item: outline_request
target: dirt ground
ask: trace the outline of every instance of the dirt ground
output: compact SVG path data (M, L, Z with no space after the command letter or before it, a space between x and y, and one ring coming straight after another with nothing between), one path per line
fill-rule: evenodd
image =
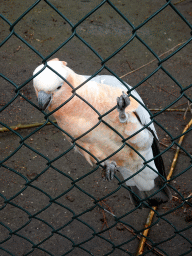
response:
M53 163L51 168L46 163L59 156L71 147L58 128L53 125L47 125L40 129L38 127L0 133L0 153L1 157L0 186L0 256L27 255L33 256L50 255L81 255L111 255L116 256L136 254L139 240L130 230L139 235L143 229L150 209L134 209L126 189L118 184L122 178L119 174L112 182L103 181L102 170L98 169L92 172L92 168L81 155L71 150ZM1 46L0 53L1 61L0 104L1 110L0 115L1 127L30 124L44 122L44 115L31 104L38 104L31 81L27 82L18 95L15 91L16 86L20 86L30 79L34 70L42 61L39 56L19 39L21 37L40 54L44 57L48 56L72 35L70 25L44 1L40 2L16 24L12 36ZM166 255L172 256L185 255L192 255L192 211L189 205L181 200L191 194L191 158L181 150L171 181L173 200L159 207L148 237L148 243L155 245L160 254L145 247L144 255ZM175 78L175 82L161 69L137 88L147 107L154 113L167 106L180 97L181 93L177 82L185 88L191 84L192 77L191 66L192 46L189 44L162 64L163 68ZM99 53L103 59L108 57L132 37L132 28L126 22L109 4L105 3L76 28L77 34ZM182 44L191 38L190 28L171 7L167 6L164 10L143 26L137 30L137 35L161 58L168 56ZM130 43L106 63L107 67L120 77L128 73L123 79L132 86L137 85L157 68L158 63L151 52L136 37ZM80 39L74 37L49 59L56 57L67 62L69 67L79 74L92 75L101 67L101 61ZM187 112L185 120L183 109L187 107L187 99L183 96L171 107L179 111L164 112L154 118L161 126L156 125L162 152L171 144L171 139L161 127L165 128L173 137L179 136L191 118L191 113ZM110 0L135 27L143 22L168 1L152 0L142 1ZM102 2L98 0L76 1L72 0L49 0L73 25ZM3 0L0 8L2 16L12 23L36 1ZM186 0L173 6L191 23L192 19L192 1ZM175 145L163 154L167 173L169 172L175 151ZM9 24L1 18L1 43L10 35ZM185 136L182 146L191 156L192 152L191 131ZM106 198L99 204L119 218L117 222L112 214L102 210L93 200ZM185 91L188 98L192 98L192 87ZM71 183L88 173L89 175L75 183ZM105 68L100 74L111 74ZM129 73L144 65L139 71ZM32 102L27 102L24 97Z

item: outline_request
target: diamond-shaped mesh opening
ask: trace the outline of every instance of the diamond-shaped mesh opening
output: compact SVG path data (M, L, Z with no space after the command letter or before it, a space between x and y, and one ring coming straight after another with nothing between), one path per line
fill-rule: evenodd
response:
M190 27L188 27L185 23L170 6L167 6L166 8L157 15L150 20L145 26L141 27L138 31L139 36L154 50L155 50L157 54L160 54L159 49L164 52L168 49L169 49L175 46L176 44L181 42L180 40L182 39L184 43L184 41L190 38ZM176 37L172 37L169 32L171 30L175 30L173 29L177 28L178 32ZM184 34L182 30L184 26L188 32L189 33ZM173 21L174 19L174 22L170 22ZM161 20L160 22L158 21Z
M191 128L191 74L190 70L191 60L191 24L190 1L173 2L169 1L88 1L40 1L5 1L2 5L1 23L2 27L1 55L2 63L0 109L1 113L0 129L1 137L0 220L0 255L146 255L190 255L192 246L191 235L191 171L192 167ZM124 123L120 126L116 103L116 97L121 95L115 95L113 105L107 105L108 99L112 97L113 88L103 94L106 100L101 106L90 98L97 95L93 87L86 95L82 93L87 84L80 80L73 89L73 82L67 80L72 88L71 98L64 96L63 101L68 100L57 112L40 111L32 82L34 69L39 65L59 56L60 60L67 61L69 67L78 74L90 76L99 83L113 83L106 75L113 76L114 86L125 85L120 89L129 92L126 82L135 88L145 103L145 107L155 125L159 140L160 151L164 162L166 175L170 174L170 170L175 160L174 173L169 177L171 181L166 183L172 194L172 200L155 208L154 218L150 225L150 233L146 235L148 215L151 206L146 203L153 196L144 199L134 194L139 201L138 205L131 204L129 195L131 182L146 173L146 165L151 171L151 176L156 171L152 165L152 159L141 153L133 141L137 139L141 142L147 135L146 130L150 130L150 119L141 125L140 130L123 132ZM136 174L130 170L131 174L123 176L117 171L112 182L103 180L107 172L103 168L103 161L115 159L120 167L123 154L125 160L134 156L133 165L142 159L142 165L138 166ZM65 124L73 117L73 105L74 101L79 102L75 107L76 112L80 111L78 104L82 106L81 120L89 113L89 118L80 123L79 119L75 121L76 132ZM70 107L71 116L62 123L56 114L65 110ZM95 143L86 144L86 140L96 136ZM146 239L145 248L139 251L144 236ZM132 90L130 96L141 103ZM99 132L108 128L108 133L104 136ZM161 173L165 187L166 180ZM88 164L81 154L85 154ZM116 145L108 143L116 141ZM174 158L177 151L178 159ZM147 208L140 209L140 205ZM62 132L68 137L63 137Z
M72 242L63 235L56 233L55 234L41 245L41 248L46 250L51 253L55 255L61 255L70 251L73 244Z
M105 58L109 57L112 54L132 37L131 28L127 23L115 10L111 8L111 6L106 3L103 7L99 9L91 15L84 21L79 25L77 29L77 33L92 47L97 50L99 54L102 52L102 57ZM102 33L102 41L99 39L98 34L101 35Z
M38 5L33 8L30 12L26 14L20 22L16 24L15 29L18 35L22 37L42 54L48 54L52 52L55 48L59 47L61 43L65 40L67 40L70 34L70 27L68 23L57 13L48 5L41 1Z

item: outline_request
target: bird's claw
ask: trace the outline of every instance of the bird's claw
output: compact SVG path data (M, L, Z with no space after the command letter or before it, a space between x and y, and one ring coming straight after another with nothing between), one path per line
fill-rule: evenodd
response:
M120 97L117 97L117 106L118 110L122 111L123 110L130 104L130 100L128 96L128 95L125 94L123 90L121 97L120 95Z
M115 173L117 170L117 166L115 161L110 161L112 162L106 161L104 163L105 173L104 175L106 180L111 181L114 177Z
M123 123L127 121L128 117L128 116L125 112L125 108L130 104L130 100L128 96L128 95L125 94L123 90L121 97L120 95L120 97L117 97L117 109L119 112L119 119L121 123Z

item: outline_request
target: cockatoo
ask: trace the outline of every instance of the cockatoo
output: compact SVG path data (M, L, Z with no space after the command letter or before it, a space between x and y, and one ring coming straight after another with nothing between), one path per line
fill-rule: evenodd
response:
M166 202L171 199L171 194L167 186L166 181L163 161L160 155L153 160L150 160L161 153L158 148L158 141L156 131L154 126L147 111L139 102L144 104L138 93L134 89L131 93L134 97L128 96L123 92L127 89L117 78L107 75L97 76L86 82L85 82L90 76L76 74L73 70L68 67L66 62L58 59L53 59L47 63L48 65L45 69L43 64L37 67L34 72L33 84L38 100L39 108L43 110L47 109L51 112L57 109L53 114L59 126L74 138L78 138L77 143L81 146L77 149L91 165L100 163L105 170L107 180L112 179L116 171L119 171L123 177L130 193L131 200L135 205L140 207L148 205L153 206ZM148 128L143 127L149 123ZM126 84L131 89L132 87Z

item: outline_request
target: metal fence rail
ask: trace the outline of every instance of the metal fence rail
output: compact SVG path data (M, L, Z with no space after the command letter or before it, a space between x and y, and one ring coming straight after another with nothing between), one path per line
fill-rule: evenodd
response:
M83 149L89 154L92 154L78 144L78 139L73 138L71 135L61 129L50 117L56 110L47 114L43 111L45 122L24 137L14 128L1 121L1 126L7 128L9 132L17 136L20 140L18 147L0 162L0 166L20 177L25 184L23 188L9 198L0 193L1 201L0 211L5 211L11 206L20 210L28 216L28 220L18 228L14 230L2 220L0 223L3 231L0 243L1 255L16 255L14 252L5 246L7 241L12 241L13 237L21 238L25 242L29 242L32 248L22 255L45 255L40 253L47 255L54 255L51 249L45 249L42 245L51 239L55 234L66 239L71 244L70 249L64 252L60 255L93 255L92 251L84 246L96 237L100 238L107 244L111 245L111 250L107 254L100 253L99 255L119 255L123 254L134 255L122 246L127 245L137 238L145 228L137 229L124 222L123 218L138 209L138 207L118 217L112 213L114 220L113 224L102 230L98 231L87 222L82 220L80 217L97 208L101 209L106 212L105 206L102 202L120 189L128 189L123 181L116 176L115 177L118 181L118 185L115 190L103 197L97 198L80 187L78 183L96 171L101 166L101 162L94 156L97 162L96 167L89 172L76 179L74 179L69 175L55 166L56 161L63 156L68 154L76 146ZM47 61L63 47L76 37L100 59L101 68L92 75L90 79L94 77L103 70L107 70L127 87L120 77L111 69L107 65L108 61L120 52L134 40L138 40L154 57L157 61L156 68L140 82L127 92L134 98L131 92L149 79L160 70L172 80L178 87L180 91L180 96L164 108L154 113L145 106L150 115L153 122L167 134L171 141L170 146L161 152L162 155L174 146L178 146L187 156L190 160L191 164L177 175L170 179L169 187L178 194L181 200L180 204L162 213L155 209L156 219L151 226L157 225L161 219L173 229L175 234L159 242L154 242L152 238L147 238L148 243L152 246L146 248L142 255L153 255L149 253L155 253L159 255L169 255L161 246L164 242L171 241L175 236L179 236L189 244L188 251L183 251L183 255L191 255L192 251L192 239L182 233L187 230L191 230L192 224L184 228L177 227L166 218L166 216L180 208L187 205L191 207L191 200L192 196L186 197L179 192L172 184L175 179L189 171L192 166L192 157L190 153L178 143L178 139L192 131L192 128L175 137L159 122L155 118L171 107L183 97L192 104L192 99L187 95L187 91L192 87L192 83L184 87L170 74L163 64L175 55L192 41L191 37L165 58L160 58L156 52L137 34L138 30L144 26L156 16L167 8L171 8L178 16L191 30L192 26L188 21L178 10L172 2L167 0L165 4L142 23L136 27L125 15L124 16L113 2L109 0L104 0L75 24L65 17L59 9L50 1L44 0L44 2L56 12L71 28L71 35L63 43L47 56L44 56L32 46L25 39L15 32L15 26L34 8L43 0L38 0L25 11L15 22L11 23L2 13L0 17L9 27L9 35L1 42L0 46L6 45L13 36L17 37L23 43L32 51L41 58L43 64L48 67ZM83 22L95 12L103 7L104 4L109 6L125 21L132 31L132 36L120 47L104 60L97 51L80 36L76 30ZM27 140L44 128L49 122L55 127L66 134L71 138L72 146L65 151L53 160L28 144ZM32 179L22 174L17 170L10 167L5 163L24 147L28 149L45 160L47 167ZM41 176L47 173L49 168L51 168L70 181L71 185L67 190L63 189L63 193L56 197L53 197L43 190L37 187L34 182ZM29 187L39 191L43 195L49 198L49 203L34 214L13 201ZM93 200L94 206L90 207L78 214L67 206L57 200L74 189L77 189ZM56 228L47 221L38 216L53 205L58 205L72 214L71 219L61 226ZM32 240L19 233L35 219L48 226L51 230L50 234L38 243L33 242ZM78 244L71 238L60 231L66 227L69 227L75 220L86 226L92 233L89 237ZM2 114L19 96L40 112L38 107L24 95L20 92L26 85L33 80L33 75L19 86L5 75L1 74L2 79L14 86L15 95L1 109ZM118 225L119 223L133 230L131 238L120 244L116 244L110 239L103 235ZM79 97L93 109L98 115L98 122L89 132L94 129L99 123L103 122L116 132L114 128L110 126L103 119L110 111L102 115L91 105L78 95L78 89L86 83L82 83L77 89L73 89L73 94ZM130 146L127 141L129 138L124 138L120 135L122 138L122 146L116 153L120 151L125 145ZM149 123L143 128L149 127ZM108 155L107 159L112 157Z

